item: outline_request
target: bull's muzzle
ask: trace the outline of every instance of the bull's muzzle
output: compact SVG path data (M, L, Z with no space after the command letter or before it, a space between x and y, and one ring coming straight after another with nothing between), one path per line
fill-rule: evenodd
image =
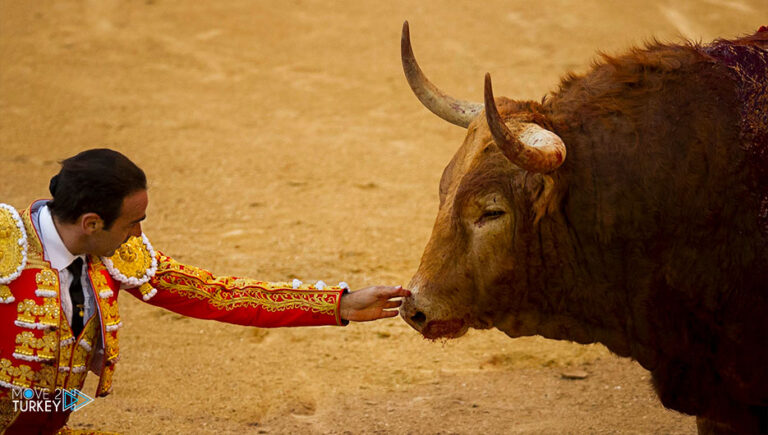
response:
M441 319L429 315L427 310L421 308L418 295L407 298L401 306L400 311L400 315L405 322L428 339L451 338L456 338L464 334L467 330L468 325L466 319L458 318Z
M415 302L415 297L406 298L400 308L399 312L404 321L417 331L421 332L427 320L426 314L417 308Z

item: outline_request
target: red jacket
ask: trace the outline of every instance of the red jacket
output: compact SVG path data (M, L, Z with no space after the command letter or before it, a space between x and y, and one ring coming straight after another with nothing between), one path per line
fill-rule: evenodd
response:
M216 277L206 270L181 264L153 249L145 236L131 238L110 258L88 257L88 273L98 310L89 320L80 336L75 338L60 305L58 274L45 259L39 233L32 220L32 213L45 203L39 201L20 213L9 206L0 203L0 407L11 399L11 390L30 388L47 390L81 388L88 368L101 376L96 396L107 395L111 389L112 376L119 358L118 332L122 324L118 307L118 299L121 289L149 303L191 317L262 327L340 325L339 304L345 289L338 286L308 285L295 281L291 283L272 283L237 277ZM7 416L0 415L0 433L10 422Z

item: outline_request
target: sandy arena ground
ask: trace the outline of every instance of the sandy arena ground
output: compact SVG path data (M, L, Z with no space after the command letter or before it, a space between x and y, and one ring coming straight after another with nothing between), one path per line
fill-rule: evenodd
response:
M599 49L613 54L652 38L708 40L754 32L768 17L766 0L488 1L319 1L315 0L186 2L165 0L120 1L0 0L0 201L22 208L47 194L48 179L57 171L57 161L87 148L108 146L120 150L144 168L150 179L150 207L145 229L156 247L184 262L206 267L218 274L246 275L266 280L345 280L355 288L376 284L407 284L418 263L435 217L439 176L465 133L432 115L412 95L401 72L399 49L401 22L410 19L414 50L428 77L457 98L482 101L482 75L491 71L497 95L539 100L569 70L584 71ZM600 345L584 346L535 338L511 339L497 331L473 331L459 340L443 343L425 341L399 319L340 327L262 330L188 319L145 304L126 294L122 298L121 360L113 394L73 414L71 426L132 433L313 433L476 434L502 433L695 433L695 419L664 409L651 391L648 373L632 361L616 358ZM587 379L567 380L560 375L569 370L585 370ZM93 393L96 379L90 376L85 392Z

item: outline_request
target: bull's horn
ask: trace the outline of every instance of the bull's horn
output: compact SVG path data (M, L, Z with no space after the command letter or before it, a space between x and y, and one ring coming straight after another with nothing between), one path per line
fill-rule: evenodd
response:
M486 118L491 132L496 143L508 159L517 166L530 172L546 173L557 169L564 161L566 154L566 148L561 138L554 133L541 127L535 123L511 122L511 128L502 121L494 100L490 75L486 73L484 94Z
M401 47L401 57L404 71L408 82L414 93L425 107L443 119L456 125L466 128L476 116L480 114L483 109L483 104L474 103L457 100L443 93L426 78L416 61L411 47L408 22L405 21L402 28Z

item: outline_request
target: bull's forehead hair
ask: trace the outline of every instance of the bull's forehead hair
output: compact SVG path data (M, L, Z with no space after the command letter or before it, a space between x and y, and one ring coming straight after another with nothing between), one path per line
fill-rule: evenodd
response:
M485 112L481 112L468 127L464 141L444 171L440 183L441 200L451 198L451 193L455 193L457 197L452 201L456 206L463 206L471 196L483 193L485 189L495 186L506 189L511 188L511 180L515 170L525 172L511 163L503 154L500 149L495 143L485 117ZM532 122L542 117L537 111L540 105L534 102L518 102L501 97L499 110L503 112L503 118L527 122ZM457 198L460 191L462 192L461 198ZM512 191L507 198L512 199Z
M513 177L517 168L508 160L494 143L490 141L479 148L478 152L473 154L472 163L467 171L463 173L460 181L456 186L456 192L453 203L457 212L474 199L489 193L497 193L511 201L513 200Z
M472 167L481 156L480 155L487 146L494 143L491 133L483 116L479 116L468 128L464 141L457 151L449 165L451 173L458 175L468 173Z
M470 128L463 142L444 169L441 176L439 188L441 203L449 193L452 186L456 185L458 180L454 179L464 173L467 153L467 143L470 142L469 138L473 133Z

